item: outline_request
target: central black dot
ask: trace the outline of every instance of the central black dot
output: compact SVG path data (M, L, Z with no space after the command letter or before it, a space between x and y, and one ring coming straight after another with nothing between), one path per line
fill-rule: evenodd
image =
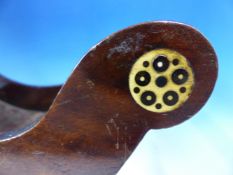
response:
M157 78L156 81L156 85L159 87L164 87L167 83L167 78L163 76L161 76Z

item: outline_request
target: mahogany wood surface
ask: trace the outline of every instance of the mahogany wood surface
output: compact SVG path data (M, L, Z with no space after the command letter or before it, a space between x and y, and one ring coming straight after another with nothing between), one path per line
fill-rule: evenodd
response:
M61 85L48 87L44 87L30 86L26 85L10 80L6 78L0 74L0 100L4 101L16 106L27 109L31 110L46 111L48 110L61 87Z
M217 76L217 60L214 50L206 39L197 31L191 27L183 24L172 22L150 22L137 25L118 32L108 37L93 48L88 53L74 71L57 96L54 102L47 113L35 127L20 137L0 143L0 174L3 175L79 175L112 175L117 173L120 168L127 159L148 130L172 127L189 119L203 106L209 97L214 87ZM174 50L182 54L188 59L195 74L195 84L192 93L187 101L179 108L173 111L161 114L148 111L139 106L133 99L129 91L128 78L132 66L138 58L146 52L159 48L164 48Z

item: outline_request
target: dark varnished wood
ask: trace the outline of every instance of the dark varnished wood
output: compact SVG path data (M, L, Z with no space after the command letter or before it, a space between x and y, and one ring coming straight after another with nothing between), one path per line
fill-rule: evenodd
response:
M14 106L2 101L0 101L0 112L1 110L0 119L0 142L4 140L5 140L18 136L18 134L21 134L27 131L33 127L34 127L35 123L36 125L44 115L46 113L39 111L28 110Z
M36 127L20 137L12 140L0 143L0 174L9 175L15 174L22 175L28 174L33 175L40 175L44 174L49 175L103 175L116 174L119 169L135 148L146 132L150 129L157 129L170 127L178 124L190 118L202 107L209 97L213 89L217 76L217 62L215 52L208 42L199 32L188 26L172 22L152 22L131 27L114 34L104 40L95 47L87 54L76 68L58 95L47 114ZM195 85L191 95L187 102L179 108L171 112L159 114L147 111L136 104L130 94L128 86L128 78L130 69L134 63L143 53L158 48L165 48L175 50L182 54L188 59L195 74Z
M1 75L0 76L0 100L4 101L16 106L27 109L34 110L43 111L47 111L51 105L58 92L61 88L61 86L42 87L32 86L28 86L8 79Z

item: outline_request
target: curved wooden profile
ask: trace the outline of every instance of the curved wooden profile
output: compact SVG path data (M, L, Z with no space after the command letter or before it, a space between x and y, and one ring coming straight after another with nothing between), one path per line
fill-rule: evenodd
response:
M119 169L130 155L144 135L150 129L167 128L178 124L188 119L196 113L202 107L209 97L213 89L217 75L217 62L215 52L207 40L198 32L189 26L182 24L171 22L152 22L131 27L114 34L101 42L88 53L74 71L58 95L45 117L31 130L25 134L15 139L0 143L0 174L9 175L15 174L22 175L28 174L33 175L111 175L116 174ZM165 113L158 113L147 111L136 103L132 97L129 90L128 79L132 66L138 58L146 52L159 48L164 48L174 50L185 56L189 61L195 75L195 85L189 98L181 107L172 111Z
M4 76L0 75L0 100L4 101L13 105L23 108L31 110L46 111L48 110L61 87L59 84L59 86L43 87L29 86L15 82L4 77Z

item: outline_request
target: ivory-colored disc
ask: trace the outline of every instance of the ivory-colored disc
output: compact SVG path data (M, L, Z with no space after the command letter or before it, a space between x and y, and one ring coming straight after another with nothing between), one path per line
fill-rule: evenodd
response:
M191 67L188 61L184 56L177 52L169 49L157 49L148 52L141 56L134 64L130 72L129 79L129 86L131 94L136 103L146 110L159 113L172 111L180 107L189 97L192 91L195 81L193 72Z

